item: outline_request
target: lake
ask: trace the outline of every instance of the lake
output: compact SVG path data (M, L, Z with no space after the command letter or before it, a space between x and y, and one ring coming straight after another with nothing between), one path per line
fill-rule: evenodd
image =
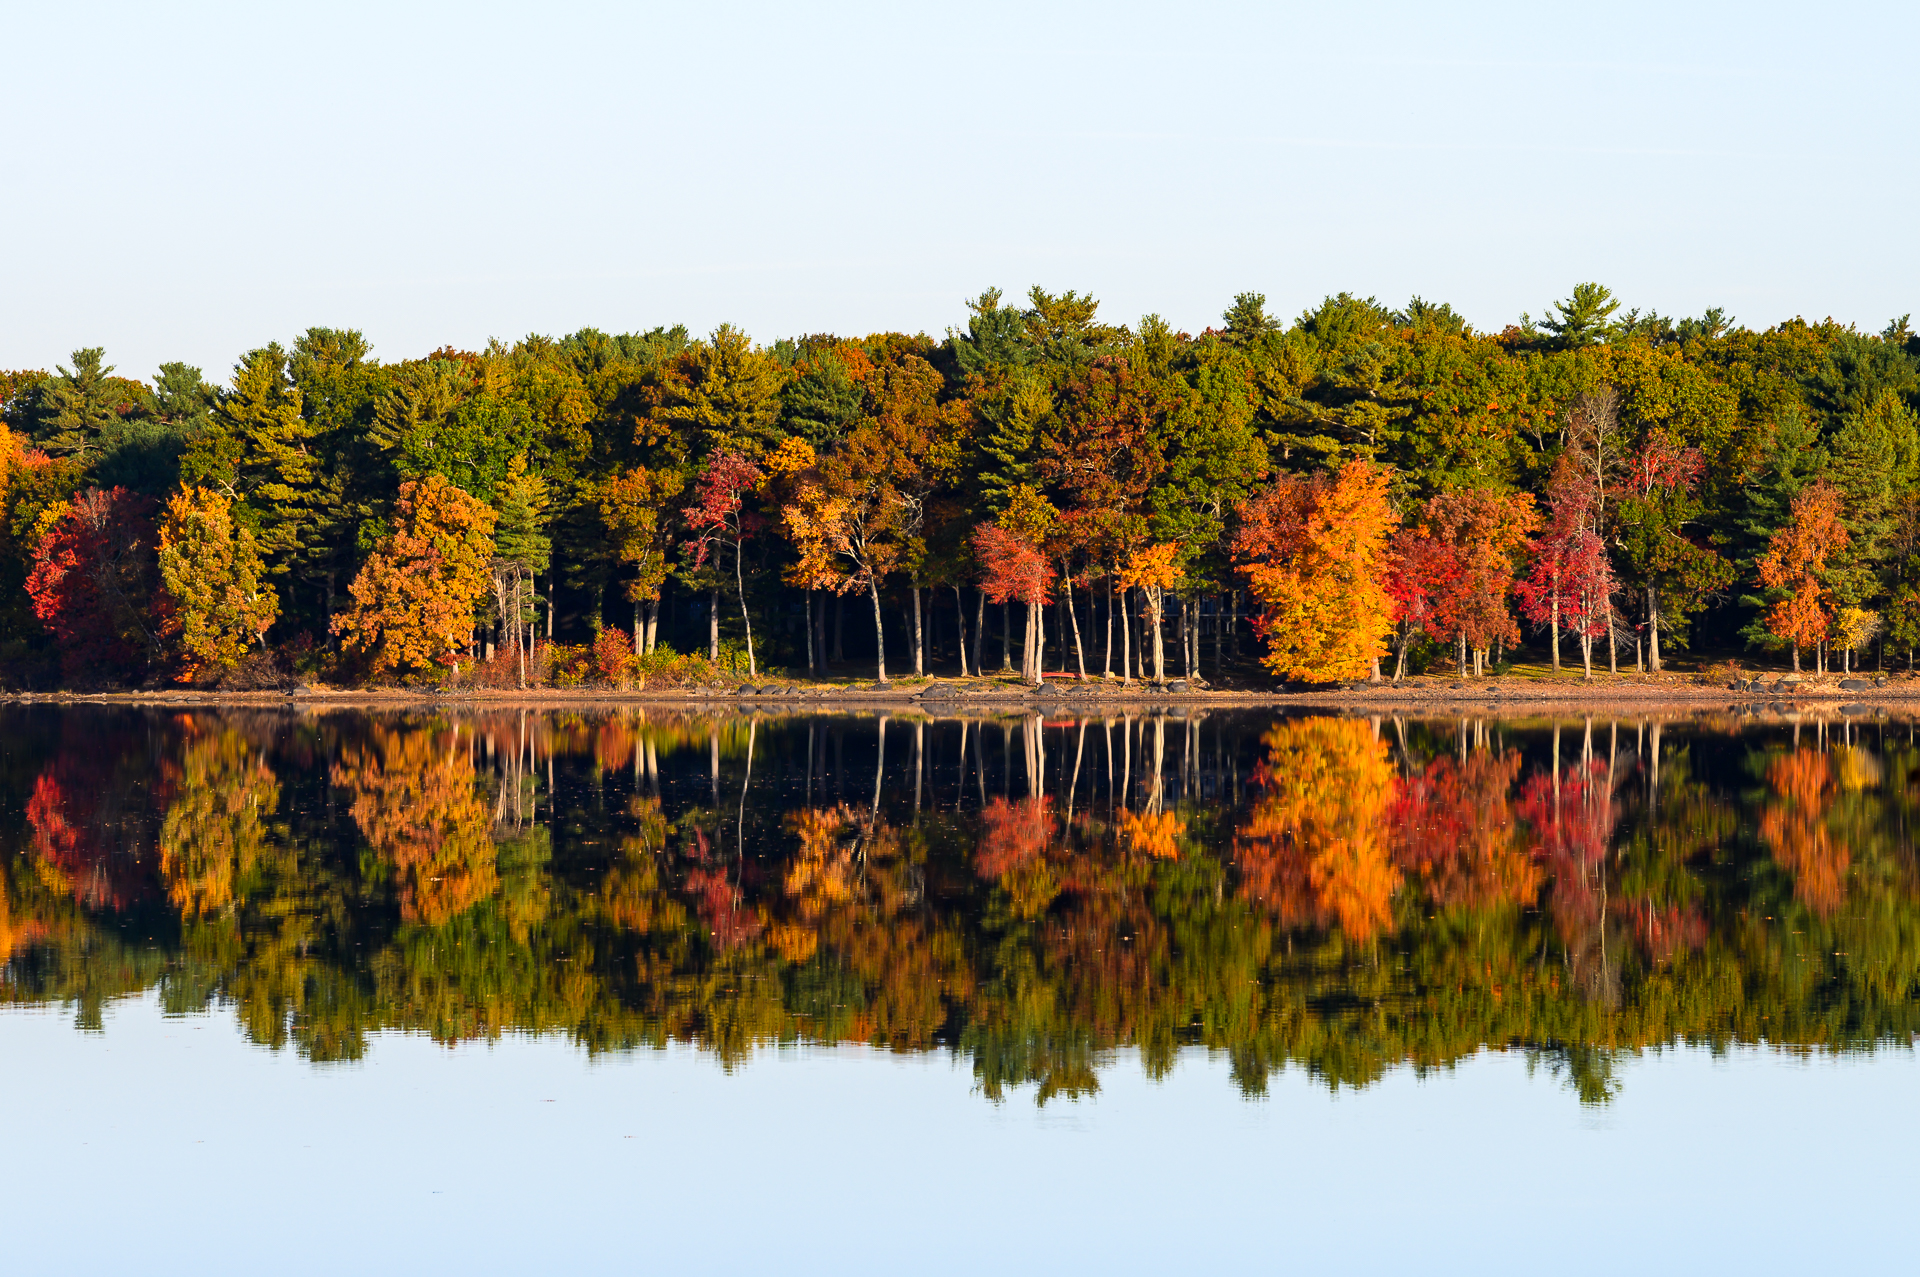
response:
M0 1207L15 1271L144 1272L641 1269L968 1272L992 1265L1571 1272L1879 1265L1905 1251L1920 1118L1919 745L1907 719L1826 712L1419 719L1254 712L746 713L626 706L564 714L454 706L430 714L33 705L0 705L0 1074L7 1086L13 1182Z

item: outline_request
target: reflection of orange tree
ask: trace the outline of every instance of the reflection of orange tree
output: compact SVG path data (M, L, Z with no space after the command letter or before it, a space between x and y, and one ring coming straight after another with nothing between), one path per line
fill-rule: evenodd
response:
M969 986L959 938L921 911L924 850L915 831L893 826L865 811L843 805L831 808L804 808L788 813L785 825L800 841L782 882L785 907L769 933L774 947L788 962L808 965L796 978L811 1032L838 1039L917 1049L931 1045L946 1017L942 996L961 996ZM859 981L859 995L848 998L838 983L850 974Z
M352 815L370 845L397 870L404 918L434 926L443 924L493 892L497 880L489 809L476 790L476 773L468 752L452 732L425 726L374 722L368 726L368 739L344 744L331 776L333 785L353 792Z
M1835 797L1835 777L1827 755L1813 750L1803 749L1773 759L1767 767L1767 780L1774 797L1760 817L1760 834L1776 861L1793 876L1795 897L1820 918L1832 917L1846 898L1850 853L1848 846L1831 838L1826 817Z
M1265 905L1286 925L1337 924L1350 940L1363 941L1391 926L1391 899L1401 877L1389 854L1389 809L1396 790L1386 747L1366 721L1320 718L1279 722L1263 739L1269 753L1253 775L1261 792L1234 837L1242 894Z
M159 837L160 866L171 903L187 917L216 913L233 903L236 877L245 874L267 845L269 817L278 809L281 786L264 759L239 732L227 728L195 733L191 726L178 763L165 764L163 786L170 799Z

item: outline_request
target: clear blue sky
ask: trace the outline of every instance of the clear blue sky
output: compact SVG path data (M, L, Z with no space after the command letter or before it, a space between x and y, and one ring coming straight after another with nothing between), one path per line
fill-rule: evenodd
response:
M1686 315L1720 304L1751 325L1830 315L1872 330L1917 309L1911 64L1920 7L1885 4L1040 4L116 5L9 3L0 8L0 144L8 175L0 212L0 367L49 366L94 343L131 376L178 357L223 380L240 351L318 324L363 328L385 359L543 332L737 322L762 340L809 331L928 330L961 321L963 299L988 286L1090 290L1113 322L1155 311L1196 332L1247 288L1290 317L1330 291L1449 300L1478 326L1496 329L1592 277L1630 304Z

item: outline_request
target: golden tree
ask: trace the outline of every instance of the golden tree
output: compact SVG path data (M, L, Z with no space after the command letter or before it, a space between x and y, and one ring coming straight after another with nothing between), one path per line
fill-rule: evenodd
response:
M1399 520L1386 499L1390 472L1365 460L1354 460L1331 475L1286 476L1239 509L1243 525L1233 542L1233 560L1263 608L1255 623L1268 644L1267 667L1290 678L1326 681L1379 676L1378 661L1387 650L1394 619L1394 601L1387 588L1390 538Z
M332 630L342 635L348 647L366 656L374 673L422 677L444 664L458 665L459 649L472 641L475 606L488 589L495 513L487 506L437 474L401 485L393 532L366 563L349 588L356 606L332 620Z
M196 487L175 493L169 500L158 532L158 566L170 605L162 620L161 634L175 645L180 659L179 680L187 683L206 670L232 669L257 644L279 614L279 597L268 582L252 531L232 518L232 501L222 493Z

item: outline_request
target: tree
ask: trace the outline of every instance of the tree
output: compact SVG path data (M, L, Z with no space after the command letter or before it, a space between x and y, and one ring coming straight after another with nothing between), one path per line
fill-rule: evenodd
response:
M662 526L667 506L684 488L684 479L677 470L634 466L606 481L599 490L597 502L600 515L618 561L628 566L633 573L624 587L629 601L634 604L634 649L641 654L653 650L657 633L658 603L668 568L668 540L663 534ZM642 627L642 606L647 610L644 633Z
M774 357L756 348L745 334L729 325L720 326L703 342L697 343L668 362L653 389L653 417L694 444L699 453L733 452L754 460L779 441L778 421L784 372Z
M497 614L505 627L503 637L515 646L520 688L524 689L533 640L532 578L548 569L552 544L543 527L550 501L548 485L540 474L530 469L524 455L515 455L495 490L494 554L489 566L494 589Z
M87 348L71 352L72 368L58 366L56 374L41 385L39 406L40 434L49 455L86 457L104 450L105 438L118 423L127 398L118 379L109 376L115 369L104 364L104 348Z
M1450 589L1436 601L1436 621L1457 636L1462 676L1466 675L1469 656L1476 676L1484 671L1487 656L1495 643L1516 643L1520 635L1508 607L1518 563L1539 520L1530 495L1478 489L1443 493L1430 499L1420 513L1421 533L1437 541L1457 566L1449 577Z
M1177 586L1183 575L1178 563L1181 547L1170 542L1147 546L1128 555L1118 568L1118 582L1123 592L1138 589L1146 597L1150 618L1155 683L1165 683L1163 628L1164 603L1166 591Z
M1734 582L1735 570L1727 560L1686 533L1704 511L1693 493L1706 464L1698 449L1683 447L1662 429L1650 430L1626 467L1624 495L1616 507L1617 541L1645 593L1648 667L1655 672L1661 670L1660 631L1671 628L1679 638L1688 615L1702 607L1709 596Z
M1038 630L1040 610L1049 599L1054 572L1045 555L1029 538L994 522L977 526L972 539L980 573L981 590L990 601L1000 605L1016 599L1027 606L1027 624L1022 658L1021 681L1037 686L1043 681Z
M1371 462L1355 459L1331 475L1284 476L1239 509L1241 527L1233 542L1233 560L1263 609L1255 625L1270 647L1264 663L1286 677L1322 681L1379 676L1378 663L1393 625L1394 601L1387 589L1388 544L1398 520L1387 500L1389 472Z
M98 673L126 675L137 673L158 657L159 637L152 620L152 601L155 592L153 502L122 488L90 488L52 516L33 549L33 565L25 585L35 615L58 642L63 670L70 678Z
M461 647L471 644L475 607L487 589L495 516L491 509L437 474L401 485L392 532L368 559L350 587L355 607L335 618L332 627L350 648L366 658L374 675L392 674L411 679L427 677L443 664L457 670Z
M1757 562L1758 580L1776 598L1765 617L1766 629L1777 641L1792 647L1794 671L1800 668L1800 649L1817 646L1825 639L1831 620L1827 592L1819 575L1833 555L1847 544L1848 535L1840 520L1841 502L1839 491L1828 483L1815 483L1794 498L1788 523L1771 537L1768 550Z
M744 588L743 564L744 544L764 523L760 515L745 508L745 497L764 481L764 471L737 453L723 452L711 457L695 482L695 496L684 517L696 536L684 546L698 569L718 547L732 551L736 589L743 622L750 677L758 676L749 608Z
M1574 349L1597 342L1605 342L1614 336L1618 326L1611 318L1621 304L1612 297L1611 291L1598 283L1588 282L1576 285L1570 298L1553 304L1555 314L1542 320L1539 327L1554 335L1556 346L1565 349Z
M223 494L196 487L172 495L159 529L158 568L170 604L163 612L161 635L175 644L179 658L178 680L189 683L208 671L223 671L237 666L249 650L259 645L280 611L277 594L264 579L264 570L252 532L232 518L232 501Z

